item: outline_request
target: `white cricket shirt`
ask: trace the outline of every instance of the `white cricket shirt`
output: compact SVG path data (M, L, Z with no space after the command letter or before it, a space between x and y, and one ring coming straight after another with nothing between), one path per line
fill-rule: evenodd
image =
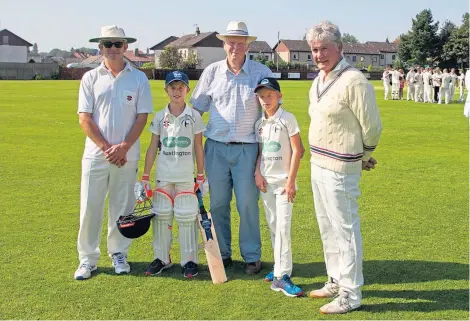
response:
M155 115L150 125L149 129L154 135L159 135L161 144L161 150L156 163L156 180L168 182L192 182L194 179L194 135L204 132L205 126L201 116L196 110L186 106L182 113L177 117L171 114L167 105L165 109L158 111Z
M441 77L442 85L441 87L445 89L451 88L450 87L450 83L452 79L449 73L443 73Z
M451 86L452 86L456 87L457 85L458 75L454 73L450 73L451 79Z
M287 181L290 168L290 164L292 155L292 150L290 142L290 137L296 135L299 131L298 124L294 115L279 107L276 113L271 118L265 118L265 113L255 124L255 130L257 141L262 144L261 159L260 167L261 173L268 183L273 184Z
M137 115L145 113L149 114L153 113L152 99L148 80L146 75L142 72L134 68L127 63L124 69L115 78L112 74L105 66L103 62L100 66L85 73L80 84L78 106L78 113L91 113L93 120L106 140L112 145L122 143L125 139L136 119ZM85 149L83 158L94 159L105 159L103 151L87 136L85 144ZM136 161L140 159L140 142L138 138L127 154L127 161Z

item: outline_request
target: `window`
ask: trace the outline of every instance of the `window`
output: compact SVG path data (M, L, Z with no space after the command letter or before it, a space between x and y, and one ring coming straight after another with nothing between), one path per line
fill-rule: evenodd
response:
M265 59L269 60L270 58L270 56L269 55L265 55Z
M361 56L360 59L361 62L365 61L364 60L364 56Z
M384 54L380 54L380 59L385 59L385 58Z
M392 55L392 60L395 60L396 56L394 55Z
M249 57L250 60L253 60L254 57L255 56L250 54Z
M298 60L297 55L298 54L293 54L293 60Z
M373 62L377 62L377 57L373 57Z
M312 58L310 54L307 55L307 60L310 61L312 60Z
M9 36L5 35L7 36L3 36L3 40L2 44L7 45L9 44Z
M356 60L356 56L352 56L352 61L355 62Z

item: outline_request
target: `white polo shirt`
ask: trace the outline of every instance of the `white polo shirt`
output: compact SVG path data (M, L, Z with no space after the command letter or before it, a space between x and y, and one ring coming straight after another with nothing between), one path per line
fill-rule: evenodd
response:
M441 87L445 89L451 88L450 87L450 83L452 79L449 73L443 73L441 77L442 85Z
M287 180L290 168L290 164L292 155L292 150L290 142L290 137L296 135L299 131L298 124L294 115L286 111L280 106L276 112L271 118L265 118L265 113L255 124L255 131L257 141L262 144L261 159L260 169L261 173L268 183L274 184L284 182Z
M451 79L452 83L451 81L451 86L456 87L457 85L458 75L454 73L450 73Z
M112 74L105 66L103 62L100 66L85 73L80 84L78 106L78 113L91 113L93 120L106 140L112 145L122 143L125 139L135 121L138 114L148 113L149 114L153 113L152 100L148 79L144 73L134 68L127 63L124 69L115 78ZM85 149L83 158L94 159L105 159L103 151L87 136L85 144ZM127 161L136 161L140 159L140 142L138 138L127 154Z
M194 135L204 132L205 126L201 116L196 110L186 106L182 113L177 117L171 114L167 104L166 108L156 113L150 125L149 129L154 135L159 135L161 144L161 149L156 166L156 179L160 181L171 182L175 183L180 182L190 182L194 180Z
M432 84L431 85L430 81L432 77L432 74L429 72L427 71L423 73L423 81L425 86L431 86Z
M437 73L433 73L432 78L432 82L434 87L440 87L441 83L441 75Z

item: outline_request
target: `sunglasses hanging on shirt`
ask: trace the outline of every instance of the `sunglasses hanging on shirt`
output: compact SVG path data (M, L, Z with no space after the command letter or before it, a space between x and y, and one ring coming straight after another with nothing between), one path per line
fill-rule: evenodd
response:
M124 42L122 41L113 42L111 41L103 41L102 43L104 47L109 49L110 48L114 45L116 49L117 48L122 48L124 44Z

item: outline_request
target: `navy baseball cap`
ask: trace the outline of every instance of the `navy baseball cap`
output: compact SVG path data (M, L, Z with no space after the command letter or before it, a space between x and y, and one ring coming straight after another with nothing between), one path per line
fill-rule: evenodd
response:
M189 87L189 79L187 75L183 72L179 71L173 71L169 73L168 73L165 80L165 86L169 85L172 82L176 81L180 81L184 82L187 87Z
M275 78L271 77L266 77L262 79L261 79L254 90L255 93L260 89L264 87L269 88L276 91L281 92L280 86L278 82Z

